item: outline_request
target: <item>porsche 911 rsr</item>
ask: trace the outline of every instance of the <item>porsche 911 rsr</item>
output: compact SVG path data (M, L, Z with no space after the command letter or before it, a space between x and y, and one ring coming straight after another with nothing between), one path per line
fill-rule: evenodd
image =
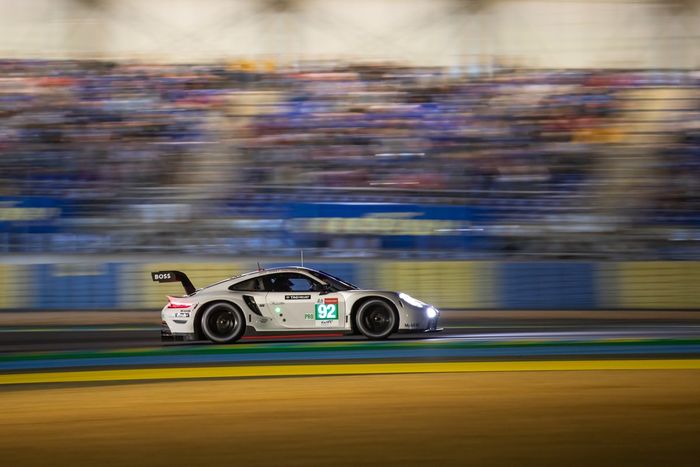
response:
M384 339L396 332L438 331L439 311L434 307L401 292L363 290L343 280L321 271L302 267L287 267L255 271L227 279L197 290L183 271L162 271L150 273L155 282L181 282L187 295L168 298L168 302L162 310L162 324L161 333L163 340L194 340L207 339L216 343L232 343L241 338L247 329L262 333L275 332L341 331L349 334L359 333L370 339Z

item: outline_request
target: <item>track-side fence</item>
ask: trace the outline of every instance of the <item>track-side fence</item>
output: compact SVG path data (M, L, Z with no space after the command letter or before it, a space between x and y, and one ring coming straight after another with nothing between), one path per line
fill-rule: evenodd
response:
M700 310L700 262L587 262L565 261L539 262L462 261L333 261L306 264L344 278L364 288L404 291L446 309L542 310L651 309ZM180 284L159 284L151 281L149 271L179 269L187 273L197 287L257 268L256 261L187 261L181 262L89 261L81 262L29 262L0 263L0 310L125 310L161 308L167 294L178 295L183 293ZM267 268L290 264L286 263L260 261Z

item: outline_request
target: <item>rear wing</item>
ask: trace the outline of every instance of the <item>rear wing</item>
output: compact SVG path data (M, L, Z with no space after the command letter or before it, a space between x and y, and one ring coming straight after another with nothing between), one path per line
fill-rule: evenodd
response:
M159 271L157 272L151 272L152 280L160 283L171 282L180 282L184 289L187 294L190 295L197 291L196 289L186 274L180 271Z

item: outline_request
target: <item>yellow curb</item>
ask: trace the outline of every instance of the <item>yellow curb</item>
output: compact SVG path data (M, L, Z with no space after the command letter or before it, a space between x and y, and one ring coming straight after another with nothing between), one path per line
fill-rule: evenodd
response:
M408 363L354 364L286 365L190 367L107 370L0 374L0 385L51 383L139 381L216 378L245 378L287 376L357 375L416 373L512 372L517 371L586 371L609 370L690 370L700 369L700 359L677 359L667 360L658 359L654 360L592 360L570 361L523 361Z

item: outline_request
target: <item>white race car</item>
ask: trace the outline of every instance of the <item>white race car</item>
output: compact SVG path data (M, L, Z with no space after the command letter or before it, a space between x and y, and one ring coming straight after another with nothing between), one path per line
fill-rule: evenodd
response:
M161 335L163 340L194 340L207 339L216 343L232 343L241 338L248 328L258 332L282 332L337 331L362 334L370 339L385 339L396 331L411 332L440 331L437 327L440 313L436 308L404 293L383 291L363 290L343 280L324 272L302 267L284 267L286 268L263 269L227 279L197 290L186 275L179 271L166 271L152 272L152 280L159 282L181 282L187 295L168 298L168 304L161 310L162 322Z

